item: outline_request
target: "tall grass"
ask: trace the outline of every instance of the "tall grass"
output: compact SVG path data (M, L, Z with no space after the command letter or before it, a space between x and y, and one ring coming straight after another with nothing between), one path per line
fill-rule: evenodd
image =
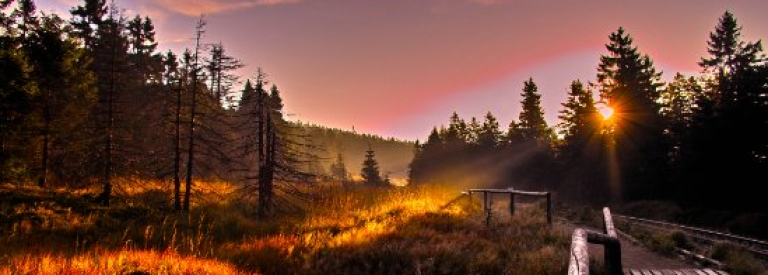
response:
M564 274L566 266L569 239L546 227L543 211L535 207L520 209L512 219L500 219L487 228L479 212L479 203L461 199L449 204L459 193L454 190L434 187L386 189L323 187L315 191L318 199L309 202L306 213L296 216L284 216L265 221L256 221L247 205L235 199L214 197L233 188L225 183L209 183L213 191L198 196L208 198L196 205L190 213L174 213L166 209L168 197L161 187L167 183L145 183L123 190L123 199L111 208L102 208L87 202L88 192L71 193L66 190L43 190L32 188L0 187L0 227L10 233L0 236L0 246L8 248L0 251L0 274L235 274L246 273L283 274Z

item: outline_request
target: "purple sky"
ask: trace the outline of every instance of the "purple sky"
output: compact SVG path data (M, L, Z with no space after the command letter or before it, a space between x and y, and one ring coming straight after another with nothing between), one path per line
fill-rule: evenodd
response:
M768 38L768 1L674 0L646 0L630 1L608 0L573 0L563 1L529 0L124 0L115 2L130 16L137 13L150 16L155 22L161 49L179 52L190 44L198 14L205 13L208 26L204 39L208 43L221 42L230 54L240 59L247 65L240 73L250 78L260 65L271 80L281 88L287 109L292 119L335 127L407 139L424 139L434 125L445 124L454 110L467 119L473 116L481 118L487 111L494 112L504 128L520 111L520 94L524 80L531 76L538 85L548 122L554 125L569 83L576 78L585 82L594 80L598 61L610 33L622 26L633 36L640 51L649 54L668 80L677 72L694 74L700 70L695 64L706 52L706 42L720 15L727 10L732 11L744 27L743 34L748 41ZM62 14L81 0L37 0L38 8L44 11L54 10Z

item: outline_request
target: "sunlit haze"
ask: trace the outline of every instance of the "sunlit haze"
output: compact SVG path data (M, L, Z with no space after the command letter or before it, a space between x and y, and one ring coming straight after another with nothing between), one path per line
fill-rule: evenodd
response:
M706 52L706 42L720 15L728 9L739 19L745 39L749 41L768 37L768 1L731 1L709 0L681 1L542 1L520 0L365 1L357 0L322 1L318 0L198 0L182 1L160 0L115 1L131 17L137 13L154 19L162 52L170 49L178 53L190 45L197 17L204 12L208 24L204 39L208 43L222 43L227 51L248 65L239 72L244 77L251 77L260 65L269 76L270 81L281 87L290 119L411 140L424 140L433 126L443 124L454 110L464 118L481 117L488 111L494 112L504 128L520 111L520 94L524 81L530 77L537 83L548 123L555 124L571 80L594 81L597 63L611 32L622 26L632 35L641 52L649 54L667 81L677 72L693 74L700 70L696 63ZM69 8L81 2L74 0L37 0L39 10L66 14Z

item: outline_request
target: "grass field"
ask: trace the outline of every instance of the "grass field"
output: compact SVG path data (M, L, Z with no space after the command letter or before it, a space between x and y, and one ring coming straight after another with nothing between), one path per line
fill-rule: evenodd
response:
M123 191L123 198L109 208L98 207L87 200L92 196L89 191L45 190L29 187L0 186L0 247L0 274L565 274L570 240L545 226L544 212L533 207L521 209L512 219L500 220L487 228L479 216L479 207L465 199L454 200L460 192L439 188L407 188L387 189L323 187L317 190L318 199L310 203L305 213L258 221L248 205L220 194L232 189L227 183L207 183L210 192L199 194L200 202L188 213L172 213L166 203L168 195L158 187L163 184L143 182L142 187Z

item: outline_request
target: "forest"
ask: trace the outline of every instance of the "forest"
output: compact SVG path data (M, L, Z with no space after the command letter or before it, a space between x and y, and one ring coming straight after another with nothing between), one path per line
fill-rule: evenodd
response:
M193 43L184 52L159 52L153 19L138 15L129 19L114 1L86 0L71 8L67 21L60 14L39 12L33 0L0 0L0 231L0 245L10 249L0 253L0 274L565 274L568 239L542 221L540 208L526 207L494 229L482 224L479 202L463 200L460 191L470 188L509 188L552 192L561 211L608 206L652 216L664 211L663 218L765 238L768 221L767 187L761 182L768 177L768 68L761 41L745 41L735 14L724 12L705 43L709 55L700 58L700 75L677 74L668 83L624 27L610 33L594 79L572 80L556 126L546 122L536 81L529 77L520 93L522 112L504 130L491 111L482 118L463 118L454 112L446 125L436 126L424 141L410 141L292 121L284 109L283 92L261 67L248 79L236 74L245 64L226 50L225 44L206 41L206 16L189 28Z
M765 222L766 205L763 201L768 190L762 182L768 174L768 69L761 41L744 41L741 35L742 27L732 13L724 12L706 44L709 55L702 57L699 63L701 74L688 76L676 72L672 82L664 83L651 58L641 52L631 35L623 27L610 34L593 81L574 80L568 88L568 96L559 113L560 122L556 125L547 125L541 103L541 92L532 78L525 82L521 95L522 112L504 131L490 111L483 119L472 118L467 121L454 112L446 126L435 127L424 143L419 144L410 171L411 184L452 183L465 181L468 186L481 185L527 189L557 190L559 198L576 203L596 205L619 204L647 200L676 202L687 208L730 210L740 213L756 213Z

